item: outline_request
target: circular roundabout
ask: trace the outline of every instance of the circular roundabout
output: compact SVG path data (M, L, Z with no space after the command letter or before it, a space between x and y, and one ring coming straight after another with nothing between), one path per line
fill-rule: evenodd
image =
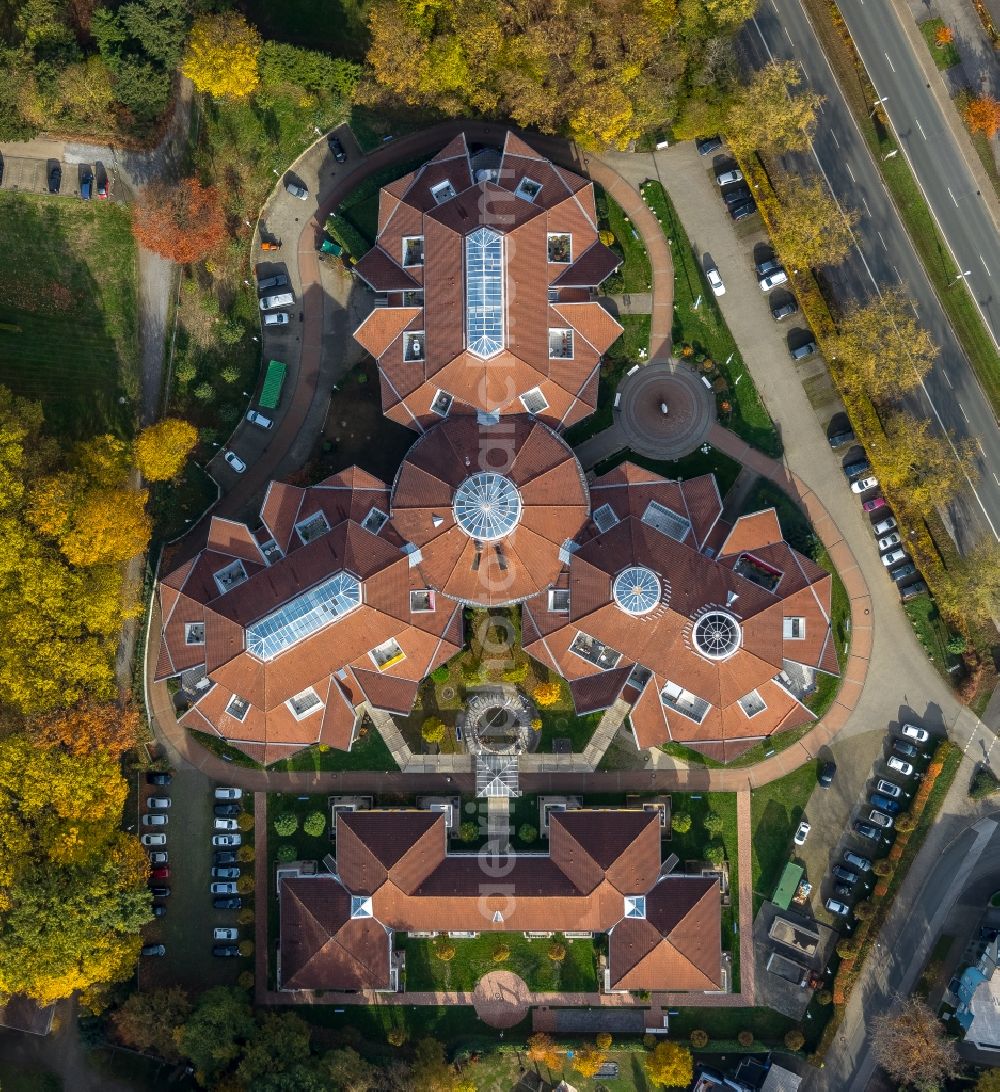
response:
M687 455L703 443L716 416L715 397L694 370L681 362L671 361L650 364L625 377L619 387L618 425L632 450L647 457L670 460Z

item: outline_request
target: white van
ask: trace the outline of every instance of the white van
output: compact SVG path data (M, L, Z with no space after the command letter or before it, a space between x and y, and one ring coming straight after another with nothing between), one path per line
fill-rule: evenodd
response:
M260 310L267 311L283 307L290 306L294 303L294 297L292 293L286 292L261 298L259 302Z

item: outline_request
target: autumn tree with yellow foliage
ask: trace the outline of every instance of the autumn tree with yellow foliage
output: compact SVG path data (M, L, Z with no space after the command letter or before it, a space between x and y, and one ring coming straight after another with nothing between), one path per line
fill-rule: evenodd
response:
M817 111L825 98L810 89L800 89L803 77L797 65L791 61L771 63L756 72L749 83L740 87L733 96L726 115L724 126L727 141L736 156L745 156L757 151L778 153L806 149L817 122Z
M773 242L782 261L789 269L806 269L840 264L846 257L853 243L853 230L857 225L859 217L855 210L842 210L834 198L818 179L802 181L792 177L781 189L780 201L773 209Z
M652 1083L671 1087L687 1087L693 1079L693 1062L691 1051L679 1043L667 1040L658 1043L651 1053L646 1056L645 1063L646 1074Z
M586 1043L574 1050L572 1061L573 1069L585 1078L593 1078L607 1060L607 1054L592 1043Z
M974 440L956 440L931 429L929 420L916 418L903 410L889 415L884 422L884 435L870 437L868 451L875 473L888 493L900 495L912 510L919 513L938 505L944 505L962 489L968 479L977 477Z
M943 612L955 618L966 618L978 624L987 624L1000 617L1000 544L995 541L982 542L970 552L948 567L935 584L934 593Z
M164 481L175 477L183 468L189 455L198 441L198 430L191 423L175 418L167 418L142 430L136 440L135 457L137 467L144 478L150 481Z
M29 724L28 734L37 745L48 748L61 747L74 756L85 757L98 750L103 750L117 756L136 746L140 721L139 715L133 707L110 703L82 702L77 706L35 720Z
M560 1068L562 1064L563 1058L552 1036L544 1032L538 1032L531 1035L527 1042L527 1051L529 1059L537 1063L544 1064L548 1069L553 1070Z
M220 14L199 16L193 24L182 68L183 74L191 79L196 89L216 97L244 100L256 91L260 83L258 63L262 42L259 32L239 14L228 12Z

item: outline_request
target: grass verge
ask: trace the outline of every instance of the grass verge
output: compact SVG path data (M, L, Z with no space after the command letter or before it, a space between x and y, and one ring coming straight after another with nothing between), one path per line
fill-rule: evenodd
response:
M919 27L937 68L944 71L958 64L960 60L958 51L953 41L947 41L942 44L938 42L937 35L946 25L945 21L939 18L935 18L920 22Z
M321 744L304 749L287 758L270 765L267 769L281 772L304 771L316 772L355 771L371 771L388 772L398 770L398 766L378 730L368 724L367 730L360 730L352 748L347 752Z
M953 678L951 668L960 664L960 657L949 651L948 644L951 635L948 627L933 600L928 595L922 595L904 605L904 609L916 633L917 637L934 666L946 681L952 684Z
M598 226L601 231L610 231L615 238L610 247L622 257L623 262L618 271L605 280L601 291L610 294L651 291L652 282L651 267L644 242L624 211L603 189L599 184L595 183L595 203L598 216Z
M252 759L239 749L232 746L217 736L189 729L191 736L202 746L223 759L231 762L235 765L249 768L262 769L261 765Z
M771 897L786 862L793 833L803 815L805 806L817 783L818 763L811 761L789 775L753 791L751 797L751 813L753 856L752 872L754 916L763 903Z

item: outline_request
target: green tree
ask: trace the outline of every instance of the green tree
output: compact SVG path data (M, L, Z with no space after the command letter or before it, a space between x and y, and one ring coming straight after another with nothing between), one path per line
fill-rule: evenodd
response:
M706 831L713 837L718 837L722 832L724 828L724 822L721 816L714 812L709 812L705 817L703 821L703 825Z
M314 810L307 815L303 822L303 832L312 837L320 837L324 832L326 828L326 818L325 813L319 810Z
M375 1086L376 1074L374 1067L353 1049L349 1047L331 1051L324 1056L323 1062L333 1086L332 1092L371 1092Z
M824 98L809 89L799 90L802 80L802 73L795 61L772 62L756 72L749 84L740 87L731 100L726 117L725 130L730 147L739 156L747 156L757 151L778 153L806 149L816 125L817 112Z
M705 860L714 865L719 866L724 863L726 856L724 847L720 844L714 843L706 847L704 852Z
M673 813L671 817L671 827L674 832L681 834L689 832L693 824L693 821L690 813L682 811Z
M192 1004L185 990L177 986L133 992L122 1005L111 1014L111 1024L118 1039L125 1045L141 1052L153 1051L169 1062L176 1063L180 1058L175 1039L175 1033L184 1023L192 1011Z
M475 840L478 834L478 827L476 823L471 821L465 821L460 825L458 833L459 838L462 842L469 843Z
M974 1092L1000 1092L1000 1068L990 1068L981 1071L974 1087Z
M275 817L273 824L276 833L281 837L290 837L298 828L298 817L292 812L283 812Z
M183 1056L189 1059L196 1069L199 1083L207 1084L214 1080L215 1076L230 1067L241 1054L245 1043L253 1038L256 1030L251 1008L245 992L234 987L218 986L209 989L198 998L194 1011L176 1034L177 1047Z
M310 1026L294 1013L269 1013L260 1017L255 1031L245 1044L242 1057L236 1070L236 1077L244 1087L277 1092L296 1087L291 1079L310 1053Z
M805 269L836 265L844 261L853 244L853 231L860 218L855 210L843 209L818 179L803 181L793 177L781 187L780 202L773 210L772 235L775 247L783 263L790 269Z
M530 824L524 823L518 829L518 836L521 841L526 844L530 844L537 840L538 836L538 832L537 828Z

